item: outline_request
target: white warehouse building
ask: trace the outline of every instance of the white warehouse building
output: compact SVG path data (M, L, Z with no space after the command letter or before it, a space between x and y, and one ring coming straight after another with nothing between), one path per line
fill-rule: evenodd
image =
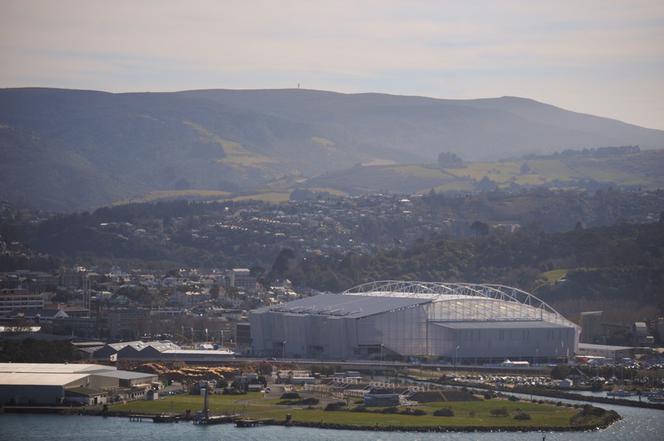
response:
M502 361L506 358L524 360L539 360L565 358L574 355L578 347L580 328L533 295L512 287L490 284L412 282L401 281L380 281L361 285L339 294L323 294L252 311L250 315L252 346L253 353L258 356L334 359L424 356L477 362Z

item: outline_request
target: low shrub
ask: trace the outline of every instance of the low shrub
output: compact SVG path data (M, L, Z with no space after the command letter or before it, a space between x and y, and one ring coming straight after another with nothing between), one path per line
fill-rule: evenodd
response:
M299 399L301 398L299 394L296 392L285 392L287 393L283 393L280 398L283 400L288 399L288 400Z
M508 399L510 401L514 402L519 401L519 398L515 397L517 396L510 395Z
M603 416L606 412L606 410L602 408L597 407L590 405L584 405L581 412L581 415L586 416Z
M530 420L531 418L531 417L528 413L522 412L518 412L514 417L515 420Z
M224 389L223 390L223 395L243 395L247 393L247 392L243 390L239 390L234 388L226 388Z
M490 415L498 417L505 417L509 415L509 413L507 409L503 407L504 408L495 408L490 410Z
M300 401L299 404L306 405L310 406L319 404L320 402L319 398L311 397L309 398L307 398Z
M454 416L454 411L450 408L441 408L434 411L433 415L436 416L450 417Z
M327 404L324 410L327 411L337 411L343 409L346 405L347 404L343 401L339 401L335 402L332 402Z
M359 405L351 409L351 411L356 412L365 412L367 411L367 407L363 405Z
M399 412L399 410L397 407L393 406L391 407L387 407L381 410L382 413L391 414L395 414Z

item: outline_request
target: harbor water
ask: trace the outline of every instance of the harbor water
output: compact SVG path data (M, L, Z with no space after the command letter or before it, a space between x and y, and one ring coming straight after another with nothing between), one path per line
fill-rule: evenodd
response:
M268 426L252 428L237 428L233 425L200 426L185 422L168 424L155 424L151 422L129 422L128 418L31 414L0 414L0 440L5 441L86 441L90 440L99 441L138 440L153 441L206 440L271 441L326 441L339 440L360 441L369 440L402 441L453 440L504 441L529 440L540 441L545 435L547 441L564 440L610 440L651 441L664 439L664 412L659 410L604 405L600 406L618 411L624 418L605 430L588 432L539 433L535 432L457 433L430 433L347 431L275 426Z

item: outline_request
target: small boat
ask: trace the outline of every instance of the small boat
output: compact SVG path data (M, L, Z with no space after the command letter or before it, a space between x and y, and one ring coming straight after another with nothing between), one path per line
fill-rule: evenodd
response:
M241 428L255 427L261 425L271 424L275 421L272 419L249 419L245 418L243 419L238 419L235 421L236 427Z
M637 394L636 393L624 390L614 390L616 391L611 391L607 393L608 398L609 397L629 397L634 396Z
M170 415L164 414L160 414L162 415L157 415L153 417L153 422L156 423L171 423L175 422L175 423L179 422L179 417L177 416Z
M647 397L649 401L657 403L664 403L664 391L658 391L656 392L651 392L643 394Z
M221 415L217 416L211 416L200 418L194 419L192 423L199 425L209 425L224 424L228 424L234 422L238 417L238 415Z

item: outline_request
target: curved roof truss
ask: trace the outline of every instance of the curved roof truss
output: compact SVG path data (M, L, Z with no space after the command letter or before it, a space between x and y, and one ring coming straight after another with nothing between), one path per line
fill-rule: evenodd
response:
M359 295L366 296L416 298L429 299L434 302L441 301L480 298L510 302L536 309L540 311L542 317L559 323L572 324L557 311L541 299L525 291L509 286L498 284L456 283L386 280L382 281L375 281L359 285L344 291L342 295Z

